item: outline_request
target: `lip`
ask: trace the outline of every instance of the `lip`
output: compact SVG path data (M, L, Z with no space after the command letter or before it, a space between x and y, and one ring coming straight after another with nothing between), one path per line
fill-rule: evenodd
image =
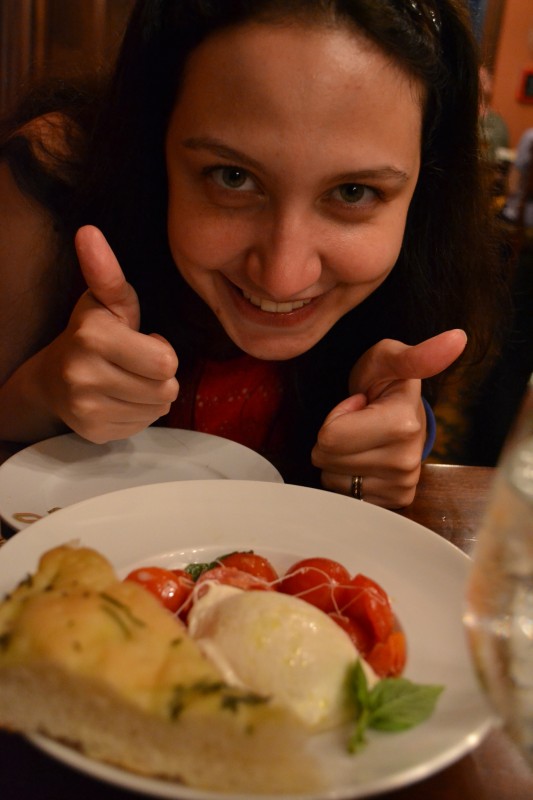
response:
M288 327L297 326L306 322L315 314L316 308L321 301L322 295L306 299L303 306L287 311L272 311L264 310L247 299L241 289L231 282L226 280L226 285L230 296L240 315L249 321L267 327Z

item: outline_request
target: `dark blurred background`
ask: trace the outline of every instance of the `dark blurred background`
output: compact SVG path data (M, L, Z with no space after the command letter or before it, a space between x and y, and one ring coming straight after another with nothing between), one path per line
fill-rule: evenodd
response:
M0 0L0 113L12 106L27 83L50 76L79 76L110 63L117 49L127 17L133 5L133 0Z

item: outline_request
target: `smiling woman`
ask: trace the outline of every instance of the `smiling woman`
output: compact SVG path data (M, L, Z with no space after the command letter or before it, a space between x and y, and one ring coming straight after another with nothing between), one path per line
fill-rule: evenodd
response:
M286 479L349 494L357 477L358 498L396 508L413 500L422 459L431 448L431 412L421 396L434 399L440 375L463 355L463 365L482 360L499 330L502 300L477 140L478 64L468 19L460 1L355 0L349 4L334 0L243 0L232 4L194 0L137 0L112 77L99 93L66 90L25 106L5 127L1 145L6 177L0 188L7 223L0 237L0 278L16 267L27 286L48 276L63 281L80 299L70 302L68 325L61 320L58 292L39 293L21 331L22 292L6 295L4 381L0 391L0 439L24 441L40 439L69 428L95 443L127 437L158 421L234 438L272 459ZM23 236L37 220L51 239Z
M325 33L323 26L311 23L297 26L271 26L255 23L223 30L205 41L190 57L186 77L171 115L166 142L169 189L168 224L170 250L181 275L217 316L228 336L245 352L262 359L285 360L299 356L318 343L340 318L357 306L383 282L399 258L406 216L419 174L423 88L364 37L341 26ZM398 121L390 127L390 115Z

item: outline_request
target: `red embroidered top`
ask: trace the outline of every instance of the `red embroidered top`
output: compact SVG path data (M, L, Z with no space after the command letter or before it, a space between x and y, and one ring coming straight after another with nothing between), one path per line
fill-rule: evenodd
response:
M205 360L196 365L191 376L177 374L180 381L180 392L168 415L160 421L162 425L195 430L220 436L237 442L267 456L280 451L283 445L286 420L283 408L285 384L280 363L258 360L246 354L229 360L215 361Z

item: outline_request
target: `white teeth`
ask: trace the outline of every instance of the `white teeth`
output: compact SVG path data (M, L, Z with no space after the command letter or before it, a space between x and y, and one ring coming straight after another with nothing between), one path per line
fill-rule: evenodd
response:
M264 311L275 313L287 313L297 309L299 309L311 302L310 299L277 303L271 300L252 295L243 290L243 295L250 303Z

